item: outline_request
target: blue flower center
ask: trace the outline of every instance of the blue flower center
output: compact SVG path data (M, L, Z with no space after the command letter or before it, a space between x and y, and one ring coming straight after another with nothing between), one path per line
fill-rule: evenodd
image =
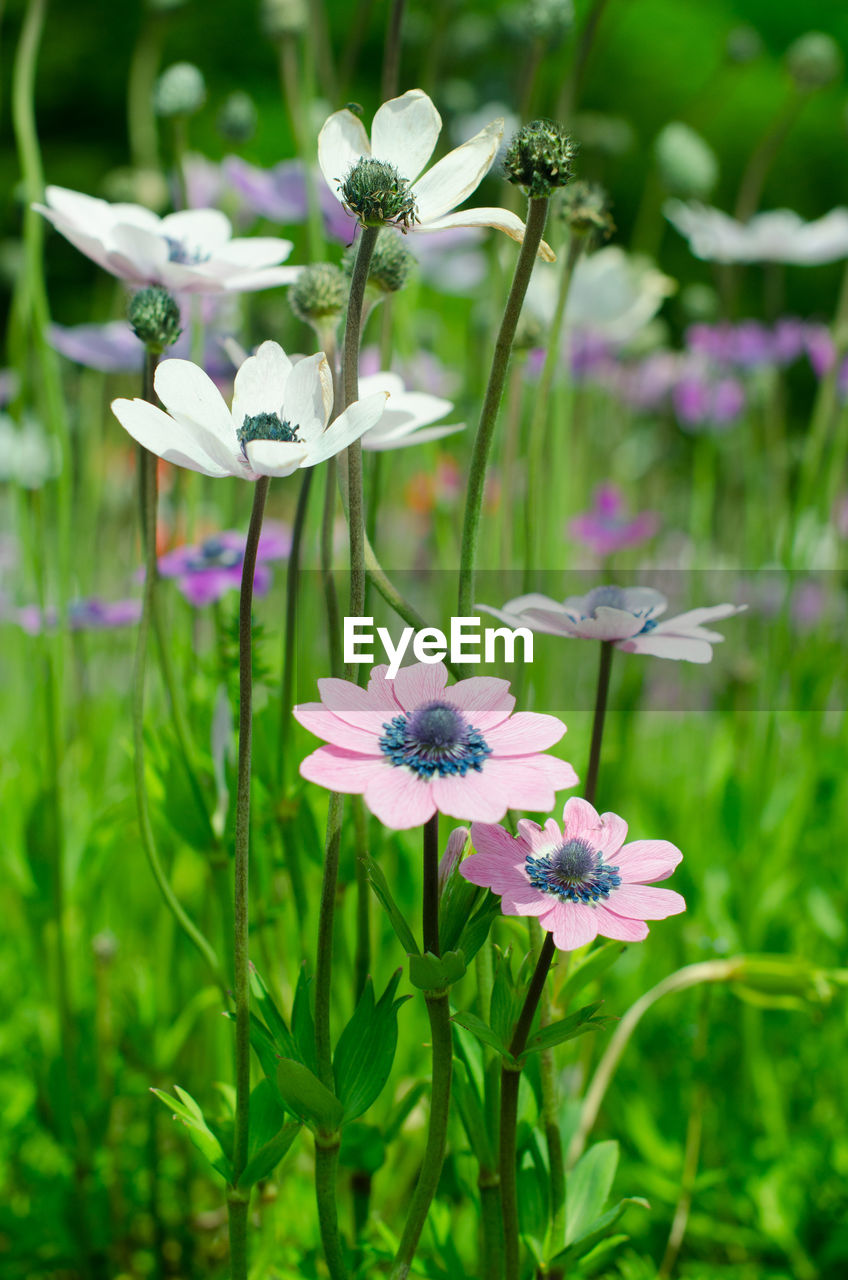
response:
M165 237L168 248L168 257L170 262L182 265L196 265L210 260L211 254L197 247L190 247L183 241L170 237Z
M187 568L191 571L200 571L212 568L228 568L235 567L241 564L243 559L243 552L226 545L219 537L211 536L204 541L198 549L196 554L187 561Z
M596 903L609 897L611 891L622 883L617 867L605 865L601 854L585 840L575 838L567 841L550 853L537 856L529 855L525 862L525 868L532 886L565 901L588 904Z
M293 426L288 420L282 420L277 413L264 412L253 416L245 416L242 426L237 429L237 436L244 450L247 443L256 440L268 440L289 443L302 443L297 433L297 426Z
M470 725L458 709L444 702L433 701L418 707L413 713L399 715L383 725L384 734L379 741L380 747L393 765L410 767L420 778L429 779L435 776L465 776L469 769L481 771L485 758L492 753L479 731Z

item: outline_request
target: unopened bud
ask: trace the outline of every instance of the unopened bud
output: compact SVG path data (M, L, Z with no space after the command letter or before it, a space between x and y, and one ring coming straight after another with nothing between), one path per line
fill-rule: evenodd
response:
M272 39L277 39L302 32L306 28L308 21L308 9L305 0L262 0L261 13L262 28L266 35Z
M316 328L325 329L328 323L335 324L340 319L347 302L349 288L347 280L342 270L334 264L323 262L305 266L288 292L289 303L294 314L300 319Z
M455 869L459 866L465 849L470 839L470 830L465 827L458 827L452 831L448 839L445 851L439 863L438 874L438 888L440 895Z
M575 235L589 238L595 244L600 243L609 238L616 228L611 215L607 193L600 185L583 180L577 180L569 184L563 194L560 215Z
M368 283L384 293L392 293L401 289L406 283L416 260L414 255L405 247L396 233L389 229L384 229L378 236L369 266ZM357 245L352 245L345 253L342 260L342 268L348 276L352 275L357 253Z
M230 94L224 102L217 117L217 127L222 136L235 143L241 143L249 140L255 132L257 121L257 108L252 98L244 91L237 91Z
M362 157L351 169L339 187L345 207L356 216L362 226L374 227L384 225L397 225L404 231L417 220L415 204L409 181L402 178L394 165L371 157Z
M672 121L662 129L655 140L654 148L663 184L670 193L685 199L703 199L709 195L718 180L719 168L715 154L702 137L688 125L679 121Z
M206 90L204 78L200 70L193 64L186 62L172 64L159 78L154 89L154 109L157 115L164 117L188 116L196 113L204 104L206 97Z
M834 39L826 33L813 31L805 34L795 40L786 52L786 65L799 90L808 92L823 88L840 78L843 66L842 57L838 46Z
M140 290L131 298L128 309L128 320L136 335L148 350L154 353L160 353L177 340L181 332L179 307L172 295L163 286L155 285Z
M754 61L762 52L763 46L762 39L758 31L751 25L742 25L734 28L728 34L725 47L728 59L733 63L740 65L744 65Z
M523 188L530 198L548 198L555 189L566 185L570 178L574 147L571 139L561 124L548 120L536 120L522 127L509 145L504 162L505 175L510 182Z

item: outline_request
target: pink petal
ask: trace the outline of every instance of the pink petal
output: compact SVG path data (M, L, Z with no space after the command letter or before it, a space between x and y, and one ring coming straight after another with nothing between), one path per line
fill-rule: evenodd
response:
M384 757L376 733L366 732L348 723L332 713L323 703L308 703L295 706L292 710L293 717L310 732L332 744L367 756Z
M649 930L643 920L620 917L613 912L602 906L596 906L595 911L598 933L605 937L623 941L642 941L648 936Z
M394 680L394 693L403 710L412 711L421 704L442 699L448 675L446 666L441 662L432 664L419 663L399 669Z
M573 769L568 763L549 756L530 756L526 757L500 757L490 758L485 762L481 776L485 776L493 794L501 797L501 816L510 807L534 811L546 811L554 807L556 790L574 785L577 780Z
M520 834L527 848L527 852L537 855L542 854L560 846L563 842L563 834L557 822L553 819L548 819L542 827L532 821L525 819L520 819L517 825Z
M641 840L630 842L616 852L615 861L624 883L643 883L665 879L670 875L683 858L679 849L668 841L660 840Z
M603 855L607 862L616 861L620 849L627 837L628 826L625 820L612 812L605 812L601 817L601 828L596 837L596 850Z
M500 724L486 731L486 742L497 756L510 756L527 754L544 751L558 742L567 730L565 724L554 716L530 712L520 712L511 716Z
M508 681L491 677L473 677L459 681L444 692L444 700L460 709L474 727L484 733L509 717L515 705L515 697L510 694Z
M596 937L598 930L597 912L593 909L581 903L563 902L556 902L550 911L539 919L544 928L553 933L554 943L559 950L572 950L587 944Z
M321 696L321 700L326 709L341 720L364 732L380 737L383 733L383 726L387 719L386 713L382 706L375 706L375 701L370 692L360 688L352 682L332 677L318 679L318 686Z
M609 908L617 915L637 919L663 919L669 916L683 912L686 908L685 899L676 891L640 884L624 883L612 891L609 900Z
M348 794L363 794L370 782L385 771L394 771L386 761L363 756L340 747L330 745L318 748L301 762L299 774L308 780L335 791Z
M464 777L457 775L432 778L433 796L440 811L452 817L486 823L495 823L503 818L509 806L496 777L491 774L492 761L487 761L481 772L469 771Z
M373 775L364 790L365 803L378 820L391 829L406 829L421 826L431 818L437 810L431 783L423 779L409 769L389 765Z
M460 867L463 877L472 883L490 888L495 893L531 903L544 899L544 895L530 885L521 867L512 866L502 861L478 854L464 860ZM532 909L531 914L539 914L550 906L549 901L541 901L538 911ZM505 912L513 914L528 914L524 911L510 912L504 907ZM470 864L466 875L466 864Z
M402 709L394 693L394 681L386 679L389 664L380 664L371 669L367 690L372 699L375 706L382 707L391 712L391 717L398 715Z
M515 839L503 826L474 821L471 828L471 842L478 855L485 856L490 860L501 859L506 865L523 865L528 851L521 839ZM462 865L466 865L467 860Z
M593 844L596 837L600 834L601 824L600 816L592 805L585 799L578 797L570 797L566 803L563 814L563 839L567 840L583 838Z

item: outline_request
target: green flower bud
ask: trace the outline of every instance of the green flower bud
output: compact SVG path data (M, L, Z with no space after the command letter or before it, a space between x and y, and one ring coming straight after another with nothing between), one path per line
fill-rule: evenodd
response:
M397 225L405 232L417 219L415 204L410 185L399 173L394 165L371 157L362 157L350 170L339 188L346 208L356 216L362 226Z
M799 90L808 92L823 88L840 78L843 70L842 57L837 43L828 34L813 31L799 37L788 49L786 55L787 67Z
M576 180L569 184L563 194L559 212L561 217L575 235L589 237L594 244L603 242L611 236L615 229L609 206L609 200L606 192L600 185L583 180Z
M196 113L204 104L206 97L205 81L201 72L196 66L187 62L181 62L174 64L165 70L157 81L154 90L154 109L157 115L164 117L188 116Z
M536 120L522 127L509 145L504 163L505 175L510 182L523 188L530 198L547 198L557 188L566 185L571 176L571 164L574 153L573 143L562 125L550 120Z
M289 287L288 301L295 316L316 328L323 329L338 322L347 303L349 287L343 270L333 264L322 262L306 266L301 272L294 284Z
M276 39L298 34L306 29L308 21L308 8L305 0L262 0L261 13L262 29L269 38Z
M674 121L666 125L656 137L654 148L662 182L669 192L684 199L704 199L711 193L718 179L719 167L715 154L701 136L685 123Z
M236 91L228 96L220 109L217 119L217 127L222 136L235 143L247 142L254 134L257 122L257 109L253 100L246 92Z
M694 283L685 286L680 295L680 301L681 307L687 319L693 321L712 321L719 315L719 298L714 288L707 284L701 283Z
M518 322L512 348L516 351L527 351L544 347L547 335L547 330L540 320L530 312L522 311Z
M414 256L403 244L400 239L393 231L386 229L379 234L376 242L369 267L368 283L385 293L390 293L400 290L406 283L416 260ZM352 275L358 247L353 244L345 253L342 260L342 269L348 276Z
M160 353L177 340L181 332L179 307L172 295L163 286L155 285L140 290L131 298L128 309L128 320L136 335L150 352Z
M529 0L529 3L522 4L505 15L505 23L508 33L518 38L544 41L551 44L560 42L573 28L575 14L573 0Z
M743 65L754 61L762 53L763 45L759 32L752 25L742 25L732 29L727 36L726 45L726 53L729 61L736 64Z

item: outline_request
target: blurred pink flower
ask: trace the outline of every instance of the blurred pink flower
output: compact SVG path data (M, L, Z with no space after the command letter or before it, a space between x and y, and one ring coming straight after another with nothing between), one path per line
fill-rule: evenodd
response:
M556 948L569 951L585 945L599 935L624 941L642 941L649 932L646 920L662 919L685 910L685 900L676 891L652 887L652 882L668 878L683 857L676 847L665 840L641 840L624 844L628 824L613 812L599 815L588 801L573 796L565 805L562 830L553 818L542 827L531 821L520 819L516 838L502 827L475 822L470 831L475 854L461 863L460 872L467 881L490 889L502 898L501 908L506 915L535 916L543 928L552 933Z
M648 510L629 517L622 491L610 482L596 488L593 497L593 506L589 511L579 514L567 524L567 533L575 540L602 557L608 556L618 551L636 547L653 537L659 528L659 515Z
M158 569L160 576L175 579L177 587L186 600L197 609L219 600L227 591L240 589L246 534L231 530L209 536L201 544L176 547L159 558ZM291 546L291 533L287 526L266 522L259 539L253 594L260 597L270 589L272 574L267 562L288 558Z
M553 806L555 792L576 785L577 777L570 764L543 753L562 738L567 726L554 716L525 712L512 715L515 701L505 680L478 676L447 686L447 668L440 662L401 667L393 681L386 678L386 665L373 667L367 689L334 677L318 681L322 701L295 706L292 713L303 726L327 743L305 758L299 770L306 779L338 792L363 795L369 810L388 827L401 830L421 826L439 811L455 818L497 822L510 807L542 811Z

